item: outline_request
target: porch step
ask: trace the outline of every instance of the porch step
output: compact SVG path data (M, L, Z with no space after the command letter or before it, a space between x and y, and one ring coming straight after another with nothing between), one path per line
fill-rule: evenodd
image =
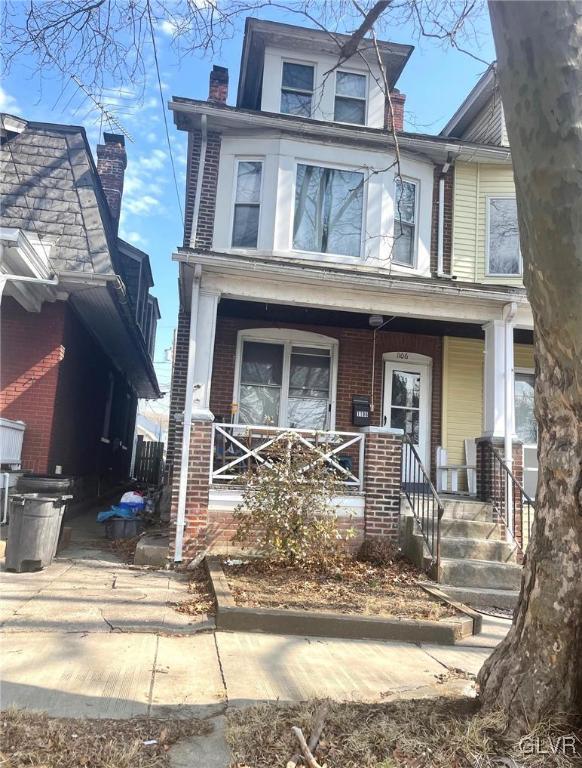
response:
M516 551L515 546L510 543L504 541L492 539L478 539L447 537L441 537L441 557L448 559L468 559L489 561L494 562L516 564Z
M441 537L456 538L495 540L504 540L504 536L499 523L443 517L441 521Z
M451 500L452 499L441 498L444 509L444 518L468 520L487 522L492 521L493 512L491 504L471 499L465 499L461 500L457 499Z
M438 586L443 592L453 599L466 604L472 607L483 608L497 608L507 610L513 610L517 604L519 594L519 590L494 589L462 587L439 583Z
M440 563L439 574L439 582L460 587L482 587L487 584L487 589L516 590L520 588L522 569L519 565L475 559L467 559L459 560L443 558Z

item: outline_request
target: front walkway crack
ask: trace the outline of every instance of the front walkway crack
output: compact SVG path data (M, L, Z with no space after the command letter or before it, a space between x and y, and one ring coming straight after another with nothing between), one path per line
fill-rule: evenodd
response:
M216 631L213 631L214 642L215 646L217 659L224 690L225 702L225 712L229 705L229 700L226 679L223 667L218 644L217 639L217 635Z

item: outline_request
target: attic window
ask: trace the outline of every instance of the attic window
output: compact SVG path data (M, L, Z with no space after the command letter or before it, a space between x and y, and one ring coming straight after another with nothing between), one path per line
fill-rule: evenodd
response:
M281 108L282 113L306 117L311 117L314 77L314 66L284 62L282 75Z
M334 120L340 122L363 125L366 121L366 92L367 80L365 75L346 72L341 70L336 73L336 90Z

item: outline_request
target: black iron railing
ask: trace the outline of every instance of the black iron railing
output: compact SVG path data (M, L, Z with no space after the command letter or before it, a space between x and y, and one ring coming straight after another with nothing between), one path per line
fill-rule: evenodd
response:
M490 458L486 465L490 467L491 475L489 485L492 504L499 518L504 521L506 527L521 552L525 552L530 536L534 518L535 506L534 502L528 495L520 482L509 468L501 455L495 447L489 444Z
M431 570L437 582L439 577L440 553L440 535L441 521L444 511L443 505L424 467L416 449L409 436L405 435L403 439L402 462L402 488L410 505L413 515L427 545L432 559Z

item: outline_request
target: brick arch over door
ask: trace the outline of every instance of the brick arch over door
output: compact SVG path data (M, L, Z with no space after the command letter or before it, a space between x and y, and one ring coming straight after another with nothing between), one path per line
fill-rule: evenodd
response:
M353 395L373 395L375 406L372 424L380 426L382 413L383 355L388 352L405 352L421 354L430 357L432 362L431 415L431 474L434 474L436 448L441 442L442 362L442 338L438 336L385 331L381 330L376 335L375 372L372 388L372 364L373 334L371 330L291 323L272 323L232 317L218 316L217 322L210 403L210 407L216 418L229 421L234 387L235 365L238 332L244 329L257 328L286 328L313 332L337 339L339 343L338 359L336 415L336 430L355 431L351 421L351 403Z

